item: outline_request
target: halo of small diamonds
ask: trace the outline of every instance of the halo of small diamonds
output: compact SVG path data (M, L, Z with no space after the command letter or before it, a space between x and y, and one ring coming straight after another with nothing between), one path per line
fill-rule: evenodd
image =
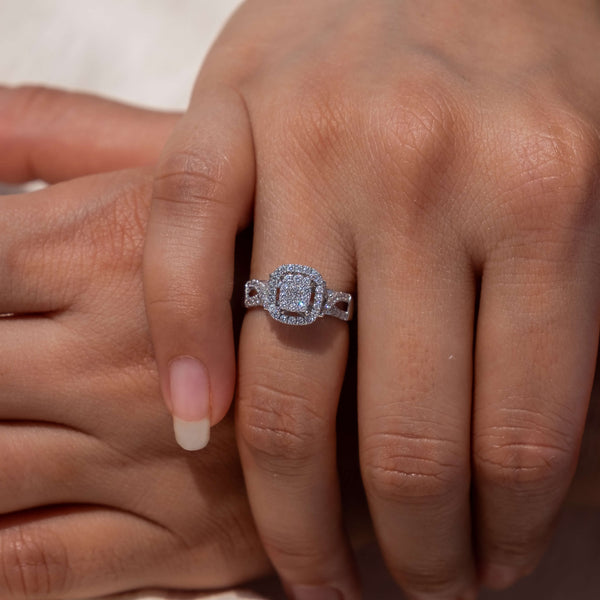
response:
M306 325L312 323L320 316L325 299L326 284L319 272L308 266L293 264L284 264L271 273L267 286L267 302L265 307L274 319L287 325Z
M271 273L268 281L253 279L246 282L244 303L247 308L263 306L275 320L288 325L307 325L324 316L331 316L346 321L352 318L354 300L351 294L328 289L322 276L318 271L308 266L295 264L284 264Z

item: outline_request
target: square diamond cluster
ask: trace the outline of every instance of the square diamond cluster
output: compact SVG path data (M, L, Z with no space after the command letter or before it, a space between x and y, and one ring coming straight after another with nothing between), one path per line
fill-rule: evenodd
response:
M284 276L279 288L278 305L282 310L294 313L306 314L310 305L312 290L310 277L299 274L288 274Z
M267 301L265 305L270 314L275 320L290 325L306 325L311 323L321 316L326 294L326 288L324 280L318 271L303 265L288 264L278 267L271 275L268 282Z

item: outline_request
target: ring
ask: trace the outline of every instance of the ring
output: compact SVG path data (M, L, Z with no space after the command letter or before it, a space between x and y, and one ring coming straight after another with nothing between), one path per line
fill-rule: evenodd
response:
M293 264L284 264L270 274L268 281L253 279L245 283L245 307L250 308L262 306L275 320L288 325L307 325L313 323L318 317L331 316L348 322L352 317L354 306L354 300L351 294L328 289L322 276L318 271L308 266Z

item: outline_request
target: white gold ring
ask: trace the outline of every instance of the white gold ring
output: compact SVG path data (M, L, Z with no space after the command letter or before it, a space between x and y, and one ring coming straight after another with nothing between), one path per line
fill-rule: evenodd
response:
M252 279L245 283L245 307L250 308L262 306L273 319L288 325L307 325L324 316L331 316L348 322L353 316L354 300L351 294L328 289L322 276L318 271L308 266L293 264L284 264L273 271L267 281Z

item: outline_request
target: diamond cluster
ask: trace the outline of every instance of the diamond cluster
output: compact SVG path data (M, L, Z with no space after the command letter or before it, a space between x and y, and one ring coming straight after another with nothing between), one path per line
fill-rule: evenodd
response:
M267 286L268 292L265 307L274 319L287 325L306 325L315 321L321 314L326 295L326 284L319 272L305 265L287 264L279 267L271 274Z
M318 318L327 315L346 321L352 318L354 306L354 299L350 293L327 289L325 282L319 272L308 266L293 264L286 264L277 268L270 276L268 281L253 279L246 282L244 303L247 308L263 306L275 320L290 325L306 325L312 323Z
M281 309L285 311L305 314L310 304L312 292L310 282L310 278L304 275L296 274L286 274L279 288L278 302Z

